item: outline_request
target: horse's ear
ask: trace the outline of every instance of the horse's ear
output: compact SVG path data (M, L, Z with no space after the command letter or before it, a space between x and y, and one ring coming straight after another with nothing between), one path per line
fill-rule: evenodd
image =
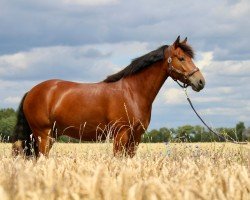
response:
M180 43L186 44L187 42L187 37Z
M173 45L175 49L176 48L179 46L180 41L180 37L179 35Z

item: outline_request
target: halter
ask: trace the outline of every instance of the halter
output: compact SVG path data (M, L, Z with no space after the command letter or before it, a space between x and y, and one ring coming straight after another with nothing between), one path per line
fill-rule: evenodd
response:
M172 78L175 82L176 81L179 86L183 88L186 88L190 85L187 83L183 83L183 86L175 77L174 79L171 75L172 72L174 72L178 74L182 75L185 80L188 80L190 76L191 76L198 71L199 71L199 68L195 67L192 71L188 72L184 72L179 70L175 68L171 65L172 60L170 52L170 48L171 46L168 47L168 52L169 56L167 60L168 64L168 68L169 74Z

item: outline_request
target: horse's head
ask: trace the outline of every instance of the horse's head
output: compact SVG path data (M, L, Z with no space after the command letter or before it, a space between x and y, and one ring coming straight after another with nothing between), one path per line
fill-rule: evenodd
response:
M166 65L167 65L169 76L170 76L176 81L181 81L184 85L184 87L191 86L193 90L198 92L204 88L205 84L205 80L202 74L199 69L194 64L192 60L194 56L194 54L192 48L188 45L187 44L187 37L184 41L180 42L180 36L179 36L174 43L167 48L165 50Z

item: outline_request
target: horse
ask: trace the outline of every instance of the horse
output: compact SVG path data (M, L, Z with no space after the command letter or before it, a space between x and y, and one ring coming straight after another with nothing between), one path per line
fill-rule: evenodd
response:
M164 45L146 54L131 61L129 65L120 71L107 77L106 79L97 83L80 83L61 80L48 80L38 84L25 94L21 101L17 113L17 122L13 134L13 140L12 151L15 156L21 154L27 157L32 156L39 157L39 155L48 156L50 150L56 138L62 135L65 135L86 141L104 140L108 137L113 138L113 150L114 156L123 155L134 156L143 134L149 125L151 117L152 104L160 89L168 77L180 82L186 87L190 86L194 91L198 92L204 88L205 84L205 80L199 69L193 64L194 52L191 46L187 42L187 38L180 42L180 35L171 45Z

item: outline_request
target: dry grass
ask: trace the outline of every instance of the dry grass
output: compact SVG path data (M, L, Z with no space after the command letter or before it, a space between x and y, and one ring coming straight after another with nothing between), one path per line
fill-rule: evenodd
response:
M10 199L91 199L112 199L116 200L121 199L137 200L152 199L249 199L250 193L250 174L249 167L250 145L222 144L213 143L207 144L183 144L141 144L137 154L133 159L125 158L114 158L112 155L112 148L111 144L56 144L53 148L48 159L42 157L36 162L33 160L24 160L21 158L13 159L10 155L10 144L0 144L0 196L1 200Z

